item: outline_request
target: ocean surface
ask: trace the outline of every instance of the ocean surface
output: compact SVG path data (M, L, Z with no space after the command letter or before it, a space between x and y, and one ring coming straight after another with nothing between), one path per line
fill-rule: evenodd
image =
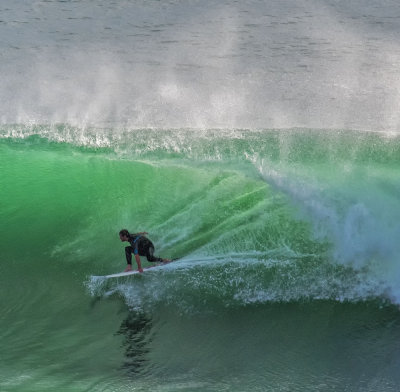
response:
M0 392L98 392L147 391L388 392L400 391L400 43L400 3L393 1L199 1L21 1L3 0L0 5ZM159 256L179 259L173 263L140 275L108 280L98 276L121 272L126 266L124 246L117 233L124 227L132 232L147 231Z

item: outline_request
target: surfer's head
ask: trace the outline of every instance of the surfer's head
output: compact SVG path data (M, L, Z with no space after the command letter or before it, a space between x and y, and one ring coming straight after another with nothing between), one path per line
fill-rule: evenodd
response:
M119 233L119 234L121 241L128 241L129 239L129 235L130 235L128 230L124 229L122 229Z

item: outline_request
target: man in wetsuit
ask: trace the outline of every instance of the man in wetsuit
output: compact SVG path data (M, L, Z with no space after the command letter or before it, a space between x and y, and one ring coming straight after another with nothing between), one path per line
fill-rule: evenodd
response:
M141 264L140 256L145 256L149 262L170 262L170 260L166 259L159 258L154 256L154 245L149 239L145 237L148 233L147 232L143 232L131 234L128 230L124 229L119 232L120 238L122 242L129 242L131 246L127 246L125 249L126 260L128 265L124 272L132 271L132 253L134 254L136 262L138 266L138 271L143 272Z

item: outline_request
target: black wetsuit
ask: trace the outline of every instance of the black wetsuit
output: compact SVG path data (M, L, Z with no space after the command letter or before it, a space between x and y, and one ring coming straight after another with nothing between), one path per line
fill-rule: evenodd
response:
M132 253L136 255L137 254L140 256L145 256L149 262L162 262L163 259L154 256L154 246L152 242L147 238L143 235L139 234L129 234L129 242L132 246L127 246L125 249L127 264L132 265Z

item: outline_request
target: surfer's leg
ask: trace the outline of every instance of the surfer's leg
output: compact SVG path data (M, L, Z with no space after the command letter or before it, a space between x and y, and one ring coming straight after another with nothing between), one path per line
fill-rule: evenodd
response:
M161 258L155 257L154 254L154 247L152 246L148 246L145 250L145 255L146 257L149 262L162 262L165 261Z
M131 246L127 246L126 248L125 246L125 252L127 264L130 265L132 264L132 254L134 251L134 250Z

